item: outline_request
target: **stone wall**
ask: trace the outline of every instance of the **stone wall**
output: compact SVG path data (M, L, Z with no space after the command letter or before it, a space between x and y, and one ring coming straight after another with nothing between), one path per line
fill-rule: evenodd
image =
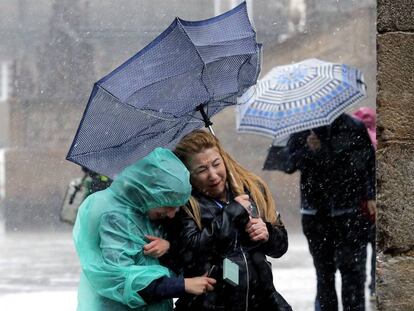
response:
M414 17L414 0L378 0L377 47L378 70L377 81L378 88L377 101L377 107L379 115L378 129L377 174L378 194L377 199L379 212L378 219L378 264L377 268L378 310L414 310L414 235L413 227L414 221L414 170L414 131L412 126L414 119Z

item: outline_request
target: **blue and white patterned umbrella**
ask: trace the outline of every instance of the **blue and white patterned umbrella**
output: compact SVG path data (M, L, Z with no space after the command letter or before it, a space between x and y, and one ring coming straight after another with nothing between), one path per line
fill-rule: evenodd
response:
M329 124L349 107L366 97L366 88L362 73L356 68L342 64L331 63L315 59L310 59L290 65L275 67L262 79L239 99L237 108L237 131L260 134L271 137L276 140L285 138L293 133Z

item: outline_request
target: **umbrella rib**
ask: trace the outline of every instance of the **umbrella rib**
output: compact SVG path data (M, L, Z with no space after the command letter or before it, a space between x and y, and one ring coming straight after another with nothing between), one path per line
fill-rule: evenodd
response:
M124 145L136 137L140 135L140 133L136 133L138 134L132 136L123 142L119 144L104 148L100 149L96 151L90 151L82 153L76 154L76 156L81 156L86 155L97 154L103 151L120 147L123 145ZM159 135L160 133L165 134L173 130L178 126L180 126L181 122L178 122L166 131L159 131L145 134L145 136L148 136ZM197 123L188 119L187 122L183 125L190 123Z
M143 112L142 113L160 120L166 121L170 121L174 122L179 120L179 118L174 116L175 117L168 119L170 118L165 118L157 116L147 112L148 111L152 111L154 110L145 109L147 110L141 110L136 108L139 112ZM203 121L203 119L195 117L195 116L188 113L187 115L191 117L192 118L202 121ZM187 122L195 122L193 121L187 120ZM156 110L153 111L158 113L158 111L154 111Z
M183 24L181 20L177 18L178 22L178 24L180 28L188 39L193 45L194 49L195 49L196 53L203 64L201 72L201 77L200 81L201 81L206 91L206 92L209 96L209 98L213 98L211 97L215 95L214 94L210 94L210 91L203 79L206 68L206 63L201 55L201 54L198 48L194 43Z
M159 113L159 111L149 109L145 109L139 108L128 103L122 103L125 105L130 107L139 112L157 119L165 121L174 121L178 118L176 116L172 115L173 116L172 118L162 117L152 113L149 113L149 111L151 111L155 113ZM103 87L103 90L107 92L112 96L113 96L112 94L105 89ZM114 97L116 98L115 95Z
M201 121L204 121L202 117L196 117L195 115L188 113L187 115L191 118ZM192 121L188 120L188 122L194 122L196 121Z
M201 78L202 76L206 66L206 64L201 55L197 47L198 46L195 46L183 25L181 23L179 19L177 17L178 23L178 25L183 32L186 37L193 45L195 51L200 61L202 66L201 73ZM138 90L137 90L127 97L126 100L127 101L135 94L139 91L147 88L156 84L161 83L169 79L177 77L184 74L188 73L189 70L186 70L188 71L172 75L169 76L146 85ZM207 93L211 98L209 91L202 78L200 79L200 80L204 87ZM191 70L192 70L198 67L196 66L193 67L189 69Z
M250 96L245 100L244 101L243 99L244 103L249 103L252 99L253 98L259 96L257 95L258 93L258 84L257 84L253 86L254 91L252 92L250 93L252 93L251 96ZM242 102L241 104L243 104ZM246 92L247 94L247 91Z
M150 111L155 113L159 113L159 111L148 109L144 109L146 110L140 109L135 107L135 109L142 113L152 117L156 119L162 120L165 121L176 121L178 118L175 116L172 117L174 118L170 118L158 116L149 112Z
M227 105L224 106L230 106L234 104L234 103L229 101L221 100L220 102L227 104Z
M137 90L127 97L126 100L127 101L139 91L143 90L156 84L165 82L165 81L170 79L175 78L181 75L184 75L188 72L185 72L181 73L169 76L159 80L153 82L147 85L146 85L138 90ZM192 68L190 69L193 69L197 68L196 66ZM124 103L127 104L129 103ZM204 85L204 82L203 83Z
M76 154L75 156L77 157L87 155L98 154L104 151L112 149L118 148L124 145L140 134L138 134L132 136L125 141L117 145L115 145L108 147L103 148L96 151L89 151L82 153ZM172 128L165 132L159 131L161 132L156 132L145 134L149 136L152 135L156 135L159 133L166 133L172 129L174 128Z
M122 102L114 95L103 87L104 86L99 85L100 88L111 96L115 98L120 101L123 104L132 108L137 111L152 117L160 120L169 121L173 121L177 118L174 116L173 118L169 119L165 117L165 118L146 112L149 111L153 111L159 113L159 111L152 110L148 109L145 109L145 110L132 105L131 104Z
M229 101L224 100L220 100L216 102L216 103L220 102L218 103L223 103L226 105L219 105L221 104L213 105L215 104L208 105L206 106L217 107L223 106L227 107L233 105L234 105L234 103ZM231 97L230 95L229 97Z

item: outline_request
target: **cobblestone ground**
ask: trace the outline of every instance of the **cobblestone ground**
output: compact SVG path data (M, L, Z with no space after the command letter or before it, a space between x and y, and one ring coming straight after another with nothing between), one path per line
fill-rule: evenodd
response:
M78 281L79 266L70 233L13 233L0 236L0 310L4 311L37 310L41 311L54 310L67 311L76 309L76 289ZM275 285L278 290L292 306L293 310L304 311L312 311L315 292L315 276L311 258L308 252L306 241L302 235L290 236L290 245L288 253L280 259L272 260ZM367 310L375 310L367 298Z

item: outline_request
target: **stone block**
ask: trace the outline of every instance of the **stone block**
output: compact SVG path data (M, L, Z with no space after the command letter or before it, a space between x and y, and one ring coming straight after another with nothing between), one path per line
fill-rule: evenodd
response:
M378 307L378 311L412 311L414 304L414 298L413 294L414 290L414 268L414 258L411 256L399 256L393 257L381 254L377 258L377 285Z
M397 93L386 91L379 91L377 95L377 112L379 116L377 123L377 136L381 146L382 141L386 142L389 141L398 140L402 141L414 139L414 127L411 125L414 124L414 93L411 93L404 91Z
M395 88L392 90L400 92L404 89L413 89L413 84L414 78L412 74L412 70L414 63L414 33L401 33L391 33L381 34L377 36L378 81L380 90L387 90L390 88Z
M414 30L414 0L377 0L377 11L378 21L377 28L379 32L396 31L410 31Z
M377 76L378 82L377 106L380 117L378 121L378 125L380 141L399 140L414 139L414 131L412 125L414 122L414 106L412 105L414 97L414 76L411 69L414 68L414 34L404 33L388 33L386 34L378 35L378 72Z
M414 232L413 228L414 220L414 189L414 144L402 144L392 143L384 148L377 150L377 157L378 166L377 175L377 189L378 193L377 197L378 207L378 240L379 246L384 252L407 248L414 245Z

